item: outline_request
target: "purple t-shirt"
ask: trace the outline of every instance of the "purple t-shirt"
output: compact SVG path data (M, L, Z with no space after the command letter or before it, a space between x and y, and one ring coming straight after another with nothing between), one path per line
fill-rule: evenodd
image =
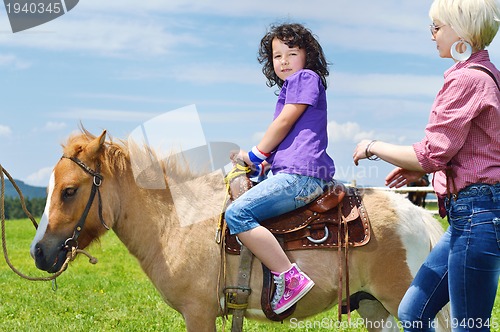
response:
M286 104L305 104L309 105L293 126L288 134L275 150L269 160L272 164L271 171L275 174L280 172L310 176L323 179L328 181L333 178L335 171L334 163L326 151L328 143L327 130L327 109L326 92L319 75L309 69L304 69L295 73L286 79L279 94L274 119L280 114Z

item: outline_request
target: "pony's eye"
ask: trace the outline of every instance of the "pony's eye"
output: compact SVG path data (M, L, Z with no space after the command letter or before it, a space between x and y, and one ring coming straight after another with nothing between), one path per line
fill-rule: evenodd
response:
M71 188L71 187L63 190L62 197L63 199L67 199L72 197L76 194L77 190L77 188Z

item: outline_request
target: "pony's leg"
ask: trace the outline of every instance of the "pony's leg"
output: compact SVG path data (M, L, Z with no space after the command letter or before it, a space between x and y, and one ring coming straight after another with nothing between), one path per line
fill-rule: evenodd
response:
M373 332L399 332L398 324L396 320L384 307L379 301L375 300L362 300L359 304L357 311L363 319L366 327L368 331Z
M196 321L196 317L194 320L190 320L186 319L185 321L186 325L186 331L189 332L216 332L216 327L215 322L214 320L213 324L206 321L204 322Z
M196 312L192 314L183 314L186 326L186 332L216 332L216 317L211 315L205 315L201 312Z

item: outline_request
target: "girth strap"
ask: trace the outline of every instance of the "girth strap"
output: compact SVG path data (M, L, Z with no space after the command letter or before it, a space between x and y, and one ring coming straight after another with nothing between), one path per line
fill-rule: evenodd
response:
M234 332L242 332L243 328L243 321L245 312L248 305L248 299L251 292L250 284L253 253L246 247L242 245L240 257L240 262L238 274L238 287L226 287L225 290L226 295L228 295L228 290L234 290L230 294L234 301L227 301L228 308L233 308L232 326L231 331Z
M348 231L348 223L346 219L342 213L342 201L338 207L338 216L339 220L338 235L339 242L338 247L338 261L339 273L338 300L338 320L341 321L342 319L342 308L346 309L348 317L348 321L350 322L350 302L349 277L348 250L349 246ZM345 260L345 270L346 278L345 282L346 296L346 303L345 308L342 304L343 292L343 266ZM345 237L343 243L342 243L341 239L342 229L344 229L344 235ZM342 248L344 248L344 257L342 257Z

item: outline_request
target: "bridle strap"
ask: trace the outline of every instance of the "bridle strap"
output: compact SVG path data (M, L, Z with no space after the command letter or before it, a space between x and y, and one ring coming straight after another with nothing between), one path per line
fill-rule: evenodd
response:
M85 208L73 232L73 236L65 241L65 247L71 247L78 248L78 244L77 240L84 226L87 217L94 200L97 191L98 197L98 212L101 223L108 231L109 228L104 221L102 214L102 202L100 193L99 188L102 185L103 177L100 173L100 165L101 164L97 163L96 170L94 171L79 159L75 157L68 157L63 155L61 158L69 159L74 162L79 166L87 173L93 176L93 181L90 196Z
M62 158L66 158L71 160L77 164L79 166L87 173L102 181L103 179L102 175L99 173L100 167L100 163L98 162L97 164L96 171L93 170L84 163L79 159L76 157L70 157L62 156ZM100 186L100 183L98 183L97 186Z

